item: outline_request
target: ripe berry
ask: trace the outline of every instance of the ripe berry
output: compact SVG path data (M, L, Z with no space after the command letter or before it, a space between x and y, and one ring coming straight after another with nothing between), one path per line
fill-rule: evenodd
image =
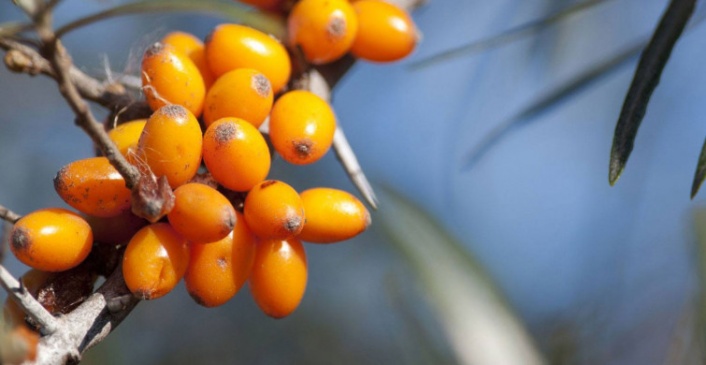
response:
M138 166L140 162L147 164L156 177L166 176L170 186L175 188L190 180L196 173L201 163L202 143L201 129L194 115L185 108L178 105L168 105L159 109L150 116L139 139L137 156Z
M226 237L218 241L205 244L192 244L190 248L190 262L184 278L187 290L191 296L198 304L208 307L214 307L224 304L238 292L249 276L253 262L255 250L255 237L250 231L241 215L238 212L238 219L234 230Z
M87 257L91 250L93 241L92 231L88 223L77 214L61 208L48 208L35 211L23 217L15 223L10 235L10 248L18 260L31 267L39 270L52 272L68 270L78 265Z
M417 35L415 25L408 13L395 5L379 0L360 0L352 4L357 14L359 26L357 34L351 49L351 53L358 58L378 62L390 62L399 60L410 54L415 48L417 41Z
M117 245L127 243L136 232L143 227L148 224L148 221L133 214L131 210L125 210L116 216L108 218L97 217L88 215L84 217L91 227L95 241L104 244Z
M204 121L207 127L218 119L225 117L235 117L243 119L251 123L257 128L261 125L270 112L273 101L273 94L270 82L263 74L254 69L240 68L226 73L219 77L207 94L204 109Z
M244 120L237 118L222 118L210 125L204 135L203 147L204 161L213 178L220 184L231 190L243 192L249 190L254 186L265 179L269 172L271 161L270 152L262 134L251 124Z
M303 204L299 195L292 187L282 181L274 180L267 180L253 187L248 194L244 203L244 214L247 224L256 235L263 239L286 239L300 233L304 225L305 219Z
M206 54L210 68L216 77L220 76L229 71L240 68L253 68L263 73L271 83L273 92L277 93L285 86L289 79L291 71L291 61L285 48L274 38L258 30L246 26L234 24L223 24L216 27L206 40Z
M117 126L114 129L110 130L108 134L111 139L116 145L123 156L128 157L135 153L140 136L144 128L147 119L140 119L124 123Z
M297 239L291 238L287 240L265 240L257 243L254 263L250 278L250 286L251 292L257 304L264 313L275 318L282 318L293 312L298 306L302 299L306 289L307 277L307 262L304 247Z
M68 204L81 212L98 217L110 217L118 215L130 207L131 192L125 185L125 180L105 157L94 157L73 162L61 168L54 179L54 187L61 198Z
M166 105L172 104L181 105L197 116L201 114L206 91L204 81L199 70L193 62L187 55L177 51L174 47L157 42L148 48L143 55L142 64L142 82L144 94L151 109L156 110Z
M171 291L178 283L184 275L189 262L189 251L186 239L181 236L167 223L156 223L147 226L138 231L129 242L123 257L122 268L125 282L131 292L142 299L155 299L161 297Z
M295 47L300 47L306 59L313 64L325 64L336 60L343 56L351 48L357 32L358 23L354 8L345 0L301 0L294 7L288 17L288 25L289 43Z
M179 31L175 31L168 34L162 39L162 43L171 45L178 51L188 56L199 70L203 79L207 91L215 80L206 60L205 47L202 41L193 35L189 33Z
M366 208L357 198L345 191L329 188L315 188L304 191L300 195L303 203L306 216L306 222L303 229L298 238L302 240L314 243L331 243L349 239L364 231L370 224L370 216Z
M336 119L333 111L327 102L311 92L302 90L296 90L285 93L274 105L271 113L269 135L275 150L288 162L299 165L312 163L324 156L331 146L336 126Z
M192 242L205 243L217 241L227 236L233 229L236 219L235 211L229 200L214 188L200 183L187 183L174 190L175 200L175 205L168 215L169 222L174 229L185 238Z

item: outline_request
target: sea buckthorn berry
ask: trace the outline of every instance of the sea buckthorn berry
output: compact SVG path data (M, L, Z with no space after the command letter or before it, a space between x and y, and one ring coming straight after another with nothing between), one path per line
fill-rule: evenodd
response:
M39 270L54 272L67 270L78 265L87 257L91 250L93 241L92 231L88 223L78 215L70 211L59 208L48 208L35 211L23 217L15 223L10 235L10 248L18 260L31 267Z
M40 338L40 334L23 323L9 328L8 333L0 332L0 337L3 342L2 351L0 354L0 362L7 365L18 365L36 361L37 352L37 348ZM1 332L6 329L0 329Z
M306 222L303 229L298 238L302 240L314 243L331 243L349 239L364 231L370 224L370 214L360 200L349 193L341 190L329 188L315 188L304 191L300 195L303 203L306 216Z
M206 185L198 183L187 183L174 190L175 200L174 208L167 215L169 222L176 231L189 241L203 243L217 241L227 236L233 229L236 219L235 210L228 199L215 189Z
M184 275L188 265L189 257L189 249L186 239L181 236L167 223L154 223L143 228L135 234L128 244L123 257L123 275L128 288L135 295L143 299L152 300L163 296L174 288Z
M127 243L136 232L143 227L148 224L148 221L132 213L132 210L125 210L116 216L108 218L99 217L88 215L84 217L91 227L95 241L104 244L118 245Z
M274 38L258 30L246 26L234 24L223 24L216 27L206 40L206 55L210 68L217 78L229 71L240 68L253 68L263 73L270 81L274 93L280 91L289 81L291 70L291 63L289 55L283 45Z
M214 307L224 304L238 292L248 278L252 268L255 250L255 238L249 230L241 215L233 232L219 241L206 244L191 244L190 251L190 260L188 269L184 278L187 290L191 296L198 304L208 307Z
M271 161L270 153L266 141L260 132L251 124L244 120L237 118L223 118L216 121L209 126L204 135L203 151L205 164L212 176L218 183L231 190L243 192L249 190L254 186L264 180L269 172Z
M219 77L207 94L204 105L204 121L206 126L223 117L235 117L243 119L251 123L257 128L262 124L270 112L273 102L273 92L269 79L257 70L248 68L242 68L227 72Z
M123 156L128 157L136 150L139 139L146 123L146 119L140 119L120 124L108 132L108 134L111 139L116 145Z
M305 219L303 204L299 195L290 185L278 180L267 180L253 187L247 195L244 205L244 214L247 224L256 235L263 239L286 239L300 233L304 225Z
M324 156L331 146L336 126L336 120L334 112L327 102L311 92L302 90L294 90L286 93L276 101L273 107L270 118L269 133L271 141L276 151L288 162L299 165L312 163Z
M177 51L174 47L157 42L148 48L143 55L142 64L142 79L143 91L151 109L156 110L166 105L173 104L181 105L197 116L201 114L206 91L204 81L198 68L187 55Z
M178 51L188 56L193 62L199 70L205 84L206 89L208 90L215 80L206 60L205 47L202 41L198 38L190 33L179 31L175 31L168 34L162 39L162 43L171 45Z
M357 17L353 8L346 0L301 0L294 7L288 17L288 27L289 43L293 46L300 47L306 59L313 64L323 64L335 61L349 51L356 36L358 25Z
M240 2L251 5L264 10L273 11L280 10L283 4L284 0L240 0Z
M73 162L61 168L54 179L54 187L61 198L69 205L83 213L100 217L110 217L115 216L130 208L131 191L125 185L125 180L105 157L94 157Z
M351 48L351 53L358 58L378 62L390 62L399 60L410 54L417 45L417 34L415 25L408 13L395 5L379 0L360 0L352 4L358 16L358 32Z
M201 162L202 146L202 137L200 125L194 115L185 108L178 105L168 105L159 109L148 119L138 143L138 152L136 158L147 164L156 177L166 176L170 186L175 188L190 180L197 172Z
M275 318L281 318L290 314L298 307L306 290L307 278L307 262L304 248L301 242L294 238L284 240L266 240L257 242L255 257L250 279L250 287L252 295L260 309L266 314Z

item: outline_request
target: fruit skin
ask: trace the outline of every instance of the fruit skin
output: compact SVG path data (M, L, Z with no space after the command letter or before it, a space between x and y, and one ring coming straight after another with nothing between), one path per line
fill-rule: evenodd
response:
M151 109L156 110L166 105L174 104L183 106L196 116L201 114L206 91L205 83L198 68L188 56L178 51L170 45L158 42L147 48L142 58L142 82L144 94Z
M225 117L237 117L247 121L259 128L271 111L273 102L273 92L269 79L257 70L249 68L241 68L224 73L218 79L207 93L204 105L204 122L207 127L216 120Z
M306 216L306 222L298 238L304 241L315 243L332 243L349 239L366 230L371 221L369 213L361 201L349 193L341 190L330 188L313 188L303 191L300 195L303 203Z
M237 118L222 118L210 125L204 135L203 147L204 161L213 178L220 184L231 190L242 192L250 190L254 186L264 180L269 172L271 161L269 149L262 134L251 124L244 120Z
M299 165L308 164L315 162L324 156L332 144L336 127L336 116L328 103L316 95L308 91L301 90L289 91L281 96L273 106L270 118L270 127L269 131L270 139L276 151L288 162Z
M219 306L225 303L236 294L247 280L250 274L254 258L256 241L255 236L251 233L242 216L239 212L234 230L226 237L218 241L205 244L191 244L189 266L184 278L187 291L198 304L207 307Z
M59 196L69 205L83 213L99 217L113 217L130 208L131 191L125 185L125 180L105 157L94 157L73 162L61 168L54 179L54 187Z
M154 112L147 121L138 143L138 151L135 158L138 167L145 168L139 164L147 164L156 177L166 176L170 186L175 188L185 183L194 177L201 163L202 147L203 142L200 125L194 115L185 108L178 105L167 105Z
M205 85L207 91L215 80L215 78L208 65L205 52L205 47L202 41L195 36L189 33L180 31L173 31L164 36L161 42L172 46L178 51L188 56L199 70Z
M250 278L250 287L252 295L260 309L266 314L274 318L282 318L290 314L298 307L306 290L307 278L307 263L305 251L301 242L293 237L287 240L267 240L258 242L253 267Z
M125 210L116 216L108 218L97 217L88 215L84 217L91 227L96 242L112 245L117 245L126 244L137 231L149 223L148 221L133 214L131 210Z
M108 132L108 135L118 148L123 156L128 157L136 150L139 139L147 120L145 119L139 119L120 124Z
M213 242L224 238L232 231L236 221L236 212L229 200L214 188L200 183L187 183L174 190L175 200L174 208L167 215L169 222L176 231L189 241L203 243Z
M15 223L10 234L10 248L18 260L31 267L42 271L55 272L67 270L78 265L87 257L91 250L93 241L92 231L88 223L77 214L62 208L48 208L35 211L23 217Z
M305 57L310 63L318 65L332 62L340 58L348 52L352 45L358 29L358 21L354 8L345 0L300 0L293 8L288 17L288 26L289 44L293 47L300 47Z
M267 180L253 187L248 194L244 203L244 214L246 222L253 232L261 239L287 239L300 233L304 225L305 219L304 208L299 194L290 186L282 181L274 180Z
M394 5L380 0L360 0L352 4L357 14L358 20L358 32L351 48L351 53L358 58L376 62L390 62L397 61L407 56L415 49L418 40L415 24L409 15L405 10Z
M278 92L288 83L291 72L291 60L284 46L274 38L258 30L246 26L235 24L221 24L215 28L206 40L206 55L210 69L217 78L229 71L240 68L252 68L261 72L270 80L274 94Z
M184 275L189 261L189 249L186 239L181 236L167 223L155 223L144 227L135 234L128 244L123 257L122 268L126 285L132 293L140 298L149 300L161 297L171 291L178 283Z

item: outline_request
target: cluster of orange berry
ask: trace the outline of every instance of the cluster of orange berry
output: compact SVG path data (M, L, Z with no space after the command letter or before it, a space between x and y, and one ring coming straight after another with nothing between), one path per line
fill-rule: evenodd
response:
M334 61L349 52L359 58L382 62L397 60L411 53L416 43L416 30L407 12L395 6L378 0L301 0L288 10L280 0L252 1L248 3L287 14L289 40L284 45L269 35L244 25L224 24L216 27L204 42L184 32L173 32L144 51L141 70L144 96L153 113L146 119L129 121L113 127L108 134L125 158L144 175L154 176L167 184L173 199L161 207L134 207L135 189L128 189L123 178L105 156L79 160L62 167L53 183L60 197L83 216L61 208L44 209L28 214L16 222L11 233L11 249L20 261L35 269L47 272L61 272L77 267L98 244L125 245L121 261L123 277L131 292L143 299L157 299L172 290L183 277L189 293L199 304L210 307L226 303L248 280L252 295L260 308L269 316L281 318L295 310L304 295L307 279L307 262L302 242L330 243L348 239L365 230L370 223L369 212L357 198L342 190L316 187L299 193L284 181L268 180L272 154L265 136L259 129L268 119L268 138L277 154L293 165L311 164L323 157L332 146L337 117L328 102L309 91L288 89L292 71L291 53L300 52L309 64L317 65ZM157 210L140 214L141 210Z

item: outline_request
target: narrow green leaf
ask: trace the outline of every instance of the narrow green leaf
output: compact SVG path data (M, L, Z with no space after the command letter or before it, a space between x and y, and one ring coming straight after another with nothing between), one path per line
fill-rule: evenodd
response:
M217 16L227 20L248 25L263 31L281 39L285 33L284 24L273 16L258 11L234 1L220 0L144 0L117 6L73 21L57 29L55 34L62 36L71 31L103 20L115 17L129 15L151 13L180 12L198 12Z
M699 190L703 182L706 177L706 140L702 147L701 154L700 154L691 190L691 200L695 197Z
M627 94L616 126L611 152L609 167L609 184L614 185L619 178L623 170L633 148L638 129L643 119L652 94L659 82L661 74L671 54L673 48L683 31L694 10L696 0L672 0L657 27L639 62L633 79Z
M379 220L393 245L413 267L437 315L460 362L466 364L512 364L537 365L546 363L524 327L477 262L460 243L451 237L431 218L409 202L388 189L384 189L379 212Z
M462 56L468 56L507 44L524 36L537 32L570 16L580 11L611 0L590 0L574 4L547 16L544 18L523 24L496 35L474 42L463 45L431 56L411 64L410 68L415 69L419 69Z

